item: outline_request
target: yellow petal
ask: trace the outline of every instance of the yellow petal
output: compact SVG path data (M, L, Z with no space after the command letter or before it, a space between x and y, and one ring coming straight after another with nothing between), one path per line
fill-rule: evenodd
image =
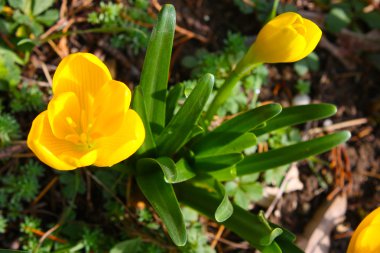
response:
M285 12L287 13L283 13L277 16L267 23L274 27L282 27L293 24L293 23L298 22L303 23L303 19L302 16L297 13L293 12Z
M356 243L352 252L359 253L379 253L380 251L380 242L379 238L380 224L376 225L378 226L373 225L365 228L361 231L356 239Z
M296 61L297 61L305 57L311 53L316 47L320 40L322 36L322 32L320 28L314 23L311 21L307 19L304 19L304 25L306 29L305 40L306 38L307 44L307 45L303 52L299 57L300 58L293 60Z
M304 37L300 35L297 31L290 26L286 26L281 28L275 27L268 23L259 33L257 39L251 48L248 54L252 54L256 62L274 63L283 62L289 62L296 58L305 50L306 46L306 41Z
M122 127L125 113L129 110L129 106L131 101L131 92L127 86L124 83L112 80L102 87L102 88L97 94L94 99L94 106L89 110L93 110L92 112L94 120L91 132L92 137L96 138L100 136L108 136L112 135L119 130L120 127Z
M259 33L255 42L251 47L245 58L243 64L268 63L291 62L297 61L305 57L313 51L321 38L322 33L318 26L311 21L303 18L298 13L288 12L276 17L266 24Z
M56 95L66 92L73 92L77 94L82 108L86 110L89 105L87 104L89 97L93 97L101 88L105 84L112 79L109 70L101 60L94 55L89 53L75 53L64 58L58 66L53 78L53 94Z
M380 252L380 241L378 240L378 236L380 229L380 207L379 207L373 211L368 215L364 219L359 225L355 231L350 241L347 251L347 253L375 253Z
M53 135L48 118L47 111L44 111L36 117L32 124L32 127L29 133L27 141L28 146L36 155L41 161L58 170L71 170L80 167L87 166L93 164L97 157L97 151L93 150L91 151L83 149L79 146L67 141L59 139Z
M81 110L78 99L75 93L71 92L65 92L57 95L49 102L48 107L48 117L51 128L53 133L57 138L64 139L68 135L76 135L80 134L80 127L81 129L80 120L80 116Z
M124 160L136 152L138 148L142 145L145 138L145 130L141 119L138 114L134 111L130 109L125 115L123 125L116 133L111 136L107 136L96 140L96 147L98 151L98 157L94 165L99 166L111 166Z

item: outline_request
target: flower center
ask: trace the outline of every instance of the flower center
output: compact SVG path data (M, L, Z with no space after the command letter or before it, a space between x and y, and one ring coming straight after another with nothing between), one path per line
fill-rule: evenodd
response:
M66 117L66 121L71 131L72 132L67 135L66 135L65 139L87 150L89 150L93 148L95 143L94 142L93 138L91 136L91 130L93 126L90 119L89 120L89 116L83 109L80 114L80 120L79 125L74 121L72 117Z

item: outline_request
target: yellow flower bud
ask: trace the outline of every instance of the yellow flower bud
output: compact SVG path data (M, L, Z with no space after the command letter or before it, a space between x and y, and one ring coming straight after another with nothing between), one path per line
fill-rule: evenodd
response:
M322 35L322 32L316 24L309 20L301 17L298 13L288 12L279 15L267 23L260 31L256 40L249 50L247 55L248 59L247 60L252 63L268 63L295 62L305 57L313 51L320 40Z
M70 170L90 165L101 166L111 166L131 156L143 143L145 136L145 130L141 119L137 113L129 108L131 97L131 93L128 87L123 83L113 80L107 67L94 55L87 53L77 53L65 57L57 68L53 78L53 99L49 102L47 110L39 114L33 122L27 141L29 147L41 161L53 168L60 170Z
M380 242L379 238L380 226L380 207L379 207L373 211L368 215L364 219L359 225L355 231L350 241L348 248L347 253L376 253L380 252Z

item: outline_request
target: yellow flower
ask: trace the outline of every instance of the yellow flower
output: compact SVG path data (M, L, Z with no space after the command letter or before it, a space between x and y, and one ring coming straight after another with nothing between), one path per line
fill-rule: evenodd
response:
M77 53L65 57L59 65L53 78L53 99L49 102L47 110L39 114L34 120L28 136L27 144L40 160L53 168L60 170L70 170L90 165L101 166L111 166L131 156L143 143L145 136L144 126L138 114L133 110L129 109L131 98L131 93L128 87L123 83L113 80L107 67L94 55L87 53Z
M350 241L348 248L347 253L376 253L380 252L380 242L379 238L380 228L380 207L379 207L373 211L368 215L364 219L359 225L355 231Z
M322 32L316 24L309 20L302 18L299 14L291 12L287 12L276 17L267 23L260 31L255 42L248 51L248 57L250 62L261 63L268 63L291 62L297 61L305 57L313 51L320 40L322 35Z

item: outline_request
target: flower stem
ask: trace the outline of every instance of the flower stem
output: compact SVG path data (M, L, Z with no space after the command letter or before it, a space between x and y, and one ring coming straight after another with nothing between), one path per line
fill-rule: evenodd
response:
M247 64L247 54L238 64L237 66L225 81L222 86L218 91L214 99L210 105L206 113L205 117L206 121L211 122L213 117L217 112L220 106L227 100L236 84L252 70L256 67L262 63Z

